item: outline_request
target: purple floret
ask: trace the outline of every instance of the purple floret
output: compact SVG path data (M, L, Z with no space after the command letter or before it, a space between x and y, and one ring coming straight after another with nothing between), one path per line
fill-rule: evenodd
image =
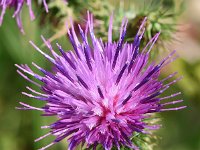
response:
M121 26L120 36L117 42L112 42L112 24L113 20L111 16L108 34L108 42L104 42L99 38L95 37L93 29L93 17L88 13L87 29L84 32L79 25L80 34L80 38L78 38L73 26L68 32L69 39L74 50L66 52L58 43L57 46L60 54L56 53L48 40L42 39L51 52L52 56L48 55L41 50L32 42L29 43L53 64L54 71L49 71L45 70L34 63L32 64L43 73L42 75L36 74L26 65L16 65L18 68L17 72L23 77L34 84L38 86L41 92L37 92L29 87L26 88L34 95L23 92L26 96L40 100L44 102L45 106L41 108L34 107L24 103L20 102L23 107L18 109L29 110L38 110L43 112L43 116L56 116L57 120L51 124L41 128L50 128L50 132L35 140L38 141L50 135L55 136L55 140L48 145L39 150L43 150L66 138L67 138L69 143L68 150L75 150L77 146L81 144L85 147L91 147L95 150L97 145L102 145L105 150L110 150L114 146L119 150L123 146L133 149L140 149L130 140L135 132L145 133L149 130L158 129L160 125L150 125L143 120L151 117L151 114L171 110L177 110L185 108L185 106L168 108L167 106L182 102L182 100L177 100L164 102L164 100L176 97L181 94L180 92L164 97L160 95L171 87L170 86L177 82L180 78L174 80L165 84L165 82L175 76L176 72L161 80L159 79L161 69L174 60L174 51L167 57L157 64L150 61L149 57L152 47L158 38L160 33L156 34L144 48L140 48L140 42L143 36L145 30L144 25L147 19L145 18L132 43L128 43L124 41L126 33L127 20L124 19ZM39 82L34 81L29 78L24 73L35 77Z
M21 19L22 8L25 2L29 8L29 11L31 19L32 20L36 19L35 18L34 14L32 10L32 0L0 0L0 27L3 21L3 18L7 8L15 9L14 10L13 18L15 18L18 26L19 27L21 32L24 33L24 32ZM46 1L47 0L43 0L43 3L45 7L46 12L48 12L48 7Z

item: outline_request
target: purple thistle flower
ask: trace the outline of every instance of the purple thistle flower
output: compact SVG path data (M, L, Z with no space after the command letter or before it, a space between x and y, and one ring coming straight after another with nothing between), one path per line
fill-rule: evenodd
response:
M56 44L61 54L57 54L53 49L50 43L42 37L45 44L51 52L53 57L49 56L41 50L31 41L31 45L51 62L55 68L53 73L45 70L34 63L32 64L44 74L42 75L36 74L26 65L16 65L18 68L17 72L27 80L36 85L41 89L42 93L36 91L28 87L26 88L36 95L34 95L23 92L26 96L40 100L45 102L45 106L41 108L34 107L24 103L20 102L23 107L17 109L30 110L38 110L44 112L43 116L55 116L59 119L52 124L41 128L48 128L52 131L34 141L38 141L50 135L56 136L54 141L48 145L39 150L43 150L68 137L69 145L68 150L74 150L80 144L86 147L92 147L94 150L98 144L101 144L105 150L110 150L114 146L119 150L122 145L134 149L140 149L131 142L131 138L134 132L146 133L147 130L158 129L160 125L151 125L145 122L143 119L150 118L151 114L171 110L177 110L185 108L186 106L166 108L169 105L182 102L182 100L178 100L167 102L162 101L168 99L178 96L180 92L164 97L159 96L173 84L177 82L180 78L174 80L165 84L163 83L177 74L176 72L161 80L159 78L161 69L173 60L174 51L167 57L163 59L160 63L156 64L149 61L150 52L160 33L155 35L143 49L140 49L140 42L144 33L144 26L146 18L144 20L132 43L124 43L124 39L126 32L127 21L125 18L122 22L119 41L115 42L112 41L112 18L111 16L108 34L108 42L104 43L101 39L95 37L93 29L93 21L92 17L88 12L88 18L87 27L85 33L79 25L81 41L78 38L73 26L68 32L69 39L73 47L74 51L65 52L59 44ZM41 84L30 79L24 73L32 76L39 80ZM91 39L91 45L88 40L89 36Z
M24 32L22 25L21 16L22 8L25 2L27 4L29 8L29 12L30 14L31 20L34 20L35 18L34 14L32 10L32 0L0 0L0 8L1 12L0 17L0 27L3 21L3 18L7 8L13 8L15 10L13 16L13 18L17 18L16 19L17 24L20 29L23 34ZM48 7L46 3L46 0L43 0L43 3L45 7L46 12L48 12Z

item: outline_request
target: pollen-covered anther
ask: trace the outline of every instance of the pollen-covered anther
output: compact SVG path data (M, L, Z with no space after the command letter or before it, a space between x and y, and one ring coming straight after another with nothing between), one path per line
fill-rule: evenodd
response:
M103 112L102 108L98 107L96 107L92 109L95 115L102 116L103 116Z

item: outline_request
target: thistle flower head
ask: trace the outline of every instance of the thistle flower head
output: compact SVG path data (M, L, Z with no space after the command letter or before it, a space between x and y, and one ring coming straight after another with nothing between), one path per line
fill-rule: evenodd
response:
M45 102L45 106L41 108L34 107L24 103L20 102L23 107L18 109L33 110L38 110L44 112L43 116L56 116L57 120L51 124L41 128L49 128L51 131L47 134L37 139L38 141L49 135L55 135L55 141L40 149L43 150L66 138L67 138L69 143L68 150L74 150L80 144L84 147L96 149L96 145L102 145L105 150L111 150L112 146L119 150L123 146L133 149L140 149L131 141L131 137L136 133L148 133L148 130L158 129L160 125L150 125L143 120L150 118L151 114L171 110L180 110L186 106L165 108L169 105L181 102L183 100L178 100L167 102L162 101L180 95L180 92L164 97L160 95L164 92L173 84L179 80L179 78L166 84L165 81L173 77L177 73L174 73L163 79L159 79L161 69L173 60L174 50L169 56L165 58L158 64L149 61L149 56L152 48L160 33L155 35L144 48L140 48L140 42L144 33L144 26L146 17L141 26L134 39L134 43L126 43L124 40L126 33L127 19L123 20L121 27L119 40L116 42L112 42L112 24L113 20L111 16L108 34L108 41L104 43L100 38L95 37L93 29L93 21L92 17L88 12L88 18L87 27L84 32L79 25L80 36L81 40L78 38L73 26L68 32L69 39L73 47L74 51L65 52L61 46L57 44L59 50L61 54L57 54L53 49L50 43L42 37L43 41L50 50L53 57L49 56L41 50L32 42L33 47L48 59L53 65L55 69L51 72L44 69L33 63L33 65L41 71L43 75L36 74L26 65L17 65L19 74L26 79L39 87L42 92L37 92L29 87L26 87L35 95L22 92L26 96L40 100ZM24 73L28 74L36 78L41 84L28 78Z
M32 9L32 0L0 0L0 8L1 12L0 17L0 25L2 24L3 20L3 18L5 14L7 8L11 8L15 10L14 11L13 18L17 18L16 19L17 24L20 29L23 34L24 32L22 25L21 16L22 8L25 2L27 4L29 8L29 12L30 14L31 20L34 20L35 17L33 12ZM46 12L48 12L48 8L46 2L46 0L43 0L43 3L45 7Z

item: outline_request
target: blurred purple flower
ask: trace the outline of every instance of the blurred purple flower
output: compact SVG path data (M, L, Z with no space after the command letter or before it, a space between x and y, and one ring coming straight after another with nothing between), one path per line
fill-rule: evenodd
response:
M74 150L80 144L96 149L97 144L101 144L105 150L110 150L114 146L119 150L121 145L134 149L140 149L131 142L133 132L147 133L148 130L158 129L160 125L153 125L146 123L143 119L150 118L152 113L161 112L171 110L177 110L185 108L185 106L169 108L165 106L182 102L182 100L177 100L163 103L163 100L169 99L177 96L181 94L180 92L164 97L159 96L173 84L177 82L180 78L174 80L165 84L163 83L177 74L176 72L161 80L159 78L161 69L173 60L174 51L167 57L157 64L150 62L149 58L150 52L160 33L155 35L143 49L140 49L140 42L144 33L144 29L145 19L136 35L133 43L127 43L123 41L126 33L127 20L125 18L122 22L119 41L115 42L112 41L112 18L111 16L108 34L108 42L104 43L101 39L95 37L93 29L93 21L92 16L88 13L88 18L87 27L85 33L79 25L80 36L82 41L79 40L73 26L68 32L69 39L73 47L74 51L65 52L59 44L57 45L61 55L58 55L53 49L50 43L42 37L45 44L51 52L53 57L49 56L41 50L32 42L33 47L48 59L54 66L54 73L45 70L34 63L33 64L36 68L40 70L44 75L35 74L27 65L15 65L20 69L16 71L24 78L38 86L43 93L37 92L29 87L26 88L38 96L22 92L26 96L40 100L46 103L44 107L40 108L34 107L24 103L20 102L23 107L17 109L30 110L38 110L44 112L43 116L57 116L58 120L50 125L41 128L48 128L52 131L34 141L38 141L50 135L54 135L56 137L54 141L40 150L43 150L68 137L69 145L68 150ZM22 71L34 77L42 83L42 85L32 80L22 73ZM90 36L90 40L88 40L88 33Z
M15 10L13 16L13 18L16 18L17 24L20 29L22 33L24 33L23 26L22 28L21 14L22 8L25 2L27 4L29 8L29 12L30 14L31 20L34 20L35 17L33 12L32 9L32 0L0 0L0 8L1 12L0 19L0 27L3 21L3 18L7 8L13 8ZM48 12L48 7L46 3L46 0L43 0L43 3L45 7L46 12Z

